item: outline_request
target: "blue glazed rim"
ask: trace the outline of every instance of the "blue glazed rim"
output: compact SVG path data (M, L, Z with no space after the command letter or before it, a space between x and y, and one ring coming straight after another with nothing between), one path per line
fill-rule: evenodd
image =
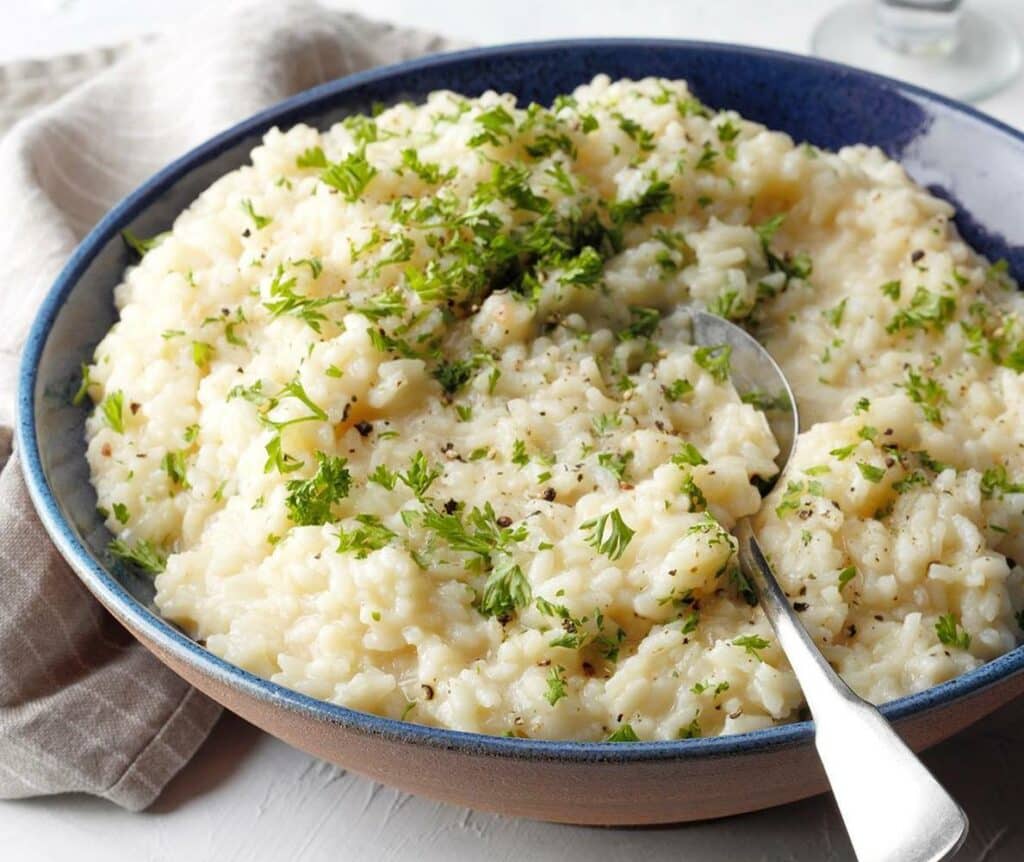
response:
M813 723L806 720L730 736L623 744L509 738L430 727L386 718L318 700L254 675L212 654L140 603L93 556L62 513L43 469L35 419L38 368L49 333L64 303L95 256L124 227L192 169L220 155L244 139L278 124L299 122L303 115L347 92L391 77L468 61L491 60L553 50L676 48L689 51L723 52L831 71L929 103L938 103L996 129L1024 144L1024 134L980 111L924 89L869 72L810 57L746 46L688 40L631 38L625 39L592 38L535 42L479 48L426 57L365 71L312 88L262 111L220 133L166 166L112 208L78 245L42 303L28 335L20 364L17 403L16 441L30 495L48 534L88 588L125 624L144 631L162 650L249 696L300 715L392 741L468 753L547 761L651 762L729 757L806 744L813 738ZM880 710L888 719L897 721L951 704L1024 671L1024 644L958 678L884 704Z

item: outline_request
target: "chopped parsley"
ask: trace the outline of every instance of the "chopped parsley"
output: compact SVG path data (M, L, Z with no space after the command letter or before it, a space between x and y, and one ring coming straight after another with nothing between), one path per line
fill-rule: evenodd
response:
M999 465L985 470L980 480L980 488L983 495L987 500L996 497L1001 498L1007 494L1024 493L1024 483L1010 481L1006 467Z
M288 492L285 502L289 517L295 524L300 526L325 524L332 520L331 506L348 495L351 485L351 476L346 467L347 461L344 457L329 456L317 450L316 457L318 466L316 472L311 478L290 480L286 486Z
M705 142L702 147L702 151L695 165L695 170L708 171L713 171L715 166L716 161L719 154L709 142Z
M402 151L401 156L403 166L409 169L422 180L429 185L435 185L454 176L455 168L445 174L441 173L440 165L436 163L425 163L420 160L418 153L415 149L409 148Z
M80 368L81 381L71 400L71 405L77 407L83 403L88 396L88 391L93 383L91 379L91 370L89 364L82 362Z
M607 434L612 430L621 427L621 417L615 413L600 414L592 420L592 426L594 433L598 436L603 436Z
M261 230L273 221L272 217L261 215L255 212L253 204L250 199L243 199L241 203L242 208L252 220L257 230Z
M893 280L881 285L880 290L884 295L894 301L898 301L901 294L901 282L897 280Z
M632 140L636 143L641 151L648 151L654 148L654 133L634 120L619 113L612 114L618 122L619 128Z
M730 362L732 349L730 345L723 344L719 345L698 347L693 354L694 361L701 367L708 371L716 382L722 383L728 379L730 372Z
M828 453L841 461L846 460L857 448L859 444L857 443L853 443L846 446L834 448Z
M361 514L354 517L359 526L349 531L341 529L337 535L338 540L337 553L354 553L357 559L365 559L371 552L385 548L396 535L393 531L386 527L377 516L366 514Z
M525 442L519 439L514 440L512 454L509 460L521 468L526 466L529 462L530 458L527 452Z
M940 426L943 422L941 407L949 403L948 393L943 385L933 378L924 375L910 368L907 372L907 381L902 385L912 401L918 404L925 419Z
M917 288L911 300L910 306L898 312L886 328L887 333L892 333L917 328L924 330L941 330L952 318L956 310L956 300L950 295L933 293L922 286Z
M293 275L285 276L284 265L279 265L269 287L269 299L262 304L275 318L283 314L290 314L302 320L316 332L320 333L322 324L327 318L320 309L326 306L340 301L340 297L332 296L314 298L301 295L295 291L297 280Z
M398 475L381 463L367 477L367 481L377 484L389 491L394 489L398 480Z
M167 474L172 484L184 489L190 488L186 474L185 452L181 451L169 451L164 456L161 462L161 467Z
M433 376L447 394L452 395L459 391L474 375L476 366L472 360L442 360L433 371Z
M210 343L199 341L192 341L191 346L191 352L193 361L196 366L200 368L204 368L209 364L214 352L214 347Z
M862 476L867 480L873 483L878 483L883 479L886 473L885 469L859 460L856 465Z
M634 456L632 451L621 454L604 452L598 454L598 461L599 465L610 472L620 482L625 480L629 465Z
M397 474L399 480L410 489L417 498L422 498L435 480L442 475L443 471L440 467L430 467L423 452L418 450L411 460L410 465L406 472Z
M640 740L630 723L623 723L611 734L606 738L606 742L620 743L639 742Z
M479 610L486 616L506 617L519 607L524 607L529 604L532 596L530 585L519 565L506 558L501 558L487 577L479 604Z
M702 737L702 730L698 718L694 717L690 723L680 728L677 735L677 739L690 739Z
M822 312L827 321L835 328L839 328L843 320L848 300L848 296L835 306Z
M938 638L942 644L965 650L969 648L971 641L970 635L961 625L957 617L951 613L940 616L935 624L935 628Z
M515 124L514 118L503 106L499 104L477 115L473 120L482 129L468 140L468 144L473 147L478 147L485 143L495 146L499 146L511 140Z
M130 518L129 511L125 503L115 502L112 506L114 515L118 522L126 525Z
M161 243L171 233L165 232L148 239L141 239L129 229L125 229L121 231L121 236L126 245L136 253L141 258L149 251Z
M855 566L851 565L846 567L839 572L838 579L838 588L841 592L846 584L856 576L857 570Z
M613 222L618 225L642 222L649 214L668 211L674 202L674 197L667 182L655 179L650 184L636 199L614 202L609 209Z
M680 493L687 497L689 502L689 510L694 512L707 506L706 498L701 489L696 483L691 474L687 474L680 488Z
M110 428L118 433L124 433L124 398L123 393L119 390L109 394L100 404L100 411Z
M151 574L158 574L164 570L166 563L166 558L158 549L147 540L141 538L132 545L120 539L114 539L108 545L108 550L115 558L131 564Z
M660 322L661 314L657 309L639 306L630 306L629 311L631 318L630 324L618 332L618 338L623 341L642 338L649 338L653 336Z
M545 698L551 706L555 706L560 699L567 697L567 690L565 674L565 668L559 665L554 665L550 667L547 679L547 689Z
M771 643L758 635L745 635L731 640L732 645L740 647L744 649L745 653L753 657L759 662L763 661L759 651L768 647Z
M325 167L320 176L321 181L342 193L347 201L354 202L359 199L371 181L378 173L377 169L369 163L362 148L338 162L330 163Z
M671 402L678 402L693 392L694 388L692 384L686 379L679 378L673 381L671 385L663 388L663 392L667 400Z
M326 168L329 163L321 147L316 146L307 149L296 158L296 166L299 168Z
M580 530L590 530L586 543L613 561L618 560L624 553L635 533L624 521L617 508L594 519L589 520L580 525Z
M596 249L589 245L583 247L579 254L565 262L559 280L560 284L570 284L580 286L592 286L600 282L603 272L603 259Z
M688 442L684 442L680 451L673 455L672 462L678 466L698 466L707 464L708 462L696 447L692 444Z

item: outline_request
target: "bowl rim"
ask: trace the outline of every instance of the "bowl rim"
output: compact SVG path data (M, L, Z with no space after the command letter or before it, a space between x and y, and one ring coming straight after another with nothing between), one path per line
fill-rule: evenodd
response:
M162 651L243 694L313 719L386 740L447 750L542 761L605 762L679 761L744 755L807 744L813 737L813 721L804 720L737 734L694 739L621 743L509 738L409 723L322 701L253 674L211 653L136 599L89 551L63 514L43 468L35 418L38 366L53 324L82 274L108 242L189 171L283 120L298 123L291 115L324 106L340 95L393 76L488 59L520 57L531 53L588 49L640 49L654 47L698 53L718 53L827 70L908 96L918 102L937 104L997 130L1024 145L1024 133L976 109L936 93L877 74L809 56L728 43L658 38L576 38L535 41L473 48L427 56L367 70L327 82L283 100L225 129L166 165L109 210L78 244L41 303L26 339L18 375L15 440L30 495L46 531L87 588L131 630L143 631ZM946 683L885 703L880 710L890 720L897 721L942 707L1006 680L1024 670L1024 644Z

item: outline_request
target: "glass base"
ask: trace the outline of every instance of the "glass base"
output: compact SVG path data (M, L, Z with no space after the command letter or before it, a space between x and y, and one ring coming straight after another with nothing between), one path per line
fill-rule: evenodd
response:
M1000 90L1015 78L1021 66L1021 45L1010 27L988 16L968 8L962 11L958 41L952 51L945 55L905 54L886 46L878 37L876 31L875 4L869 0L857 0L832 11L818 26L812 37L812 51L818 56L909 82L961 100L979 100Z

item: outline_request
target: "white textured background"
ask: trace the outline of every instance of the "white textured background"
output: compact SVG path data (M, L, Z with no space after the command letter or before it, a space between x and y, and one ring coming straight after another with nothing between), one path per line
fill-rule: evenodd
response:
M132 815L95 799L75 797L0 803L0 860L75 860L81 862L172 860L279 860L283 862L391 860L406 862L576 860L680 860L684 862L825 862L852 858L831 799L825 797L725 821L670 828L636 829L573 828L500 818L406 796L317 761L227 715L197 756L150 811ZM591 35L643 35L713 39L805 52L815 21L834 3L809 0L406 0L334 0L337 6L479 43ZM1024 858L1024 831L1020 824L1021 791L1024 786L1024 706L1009 707L968 734L927 754L927 760L972 816L972 837L959 859L975 862L1018 862ZM213 0L0 0L0 63L119 43L152 32ZM1009 123L1024 128L1024 80L980 106ZM1023 0L969 0L970 5L989 9L1024 32Z

